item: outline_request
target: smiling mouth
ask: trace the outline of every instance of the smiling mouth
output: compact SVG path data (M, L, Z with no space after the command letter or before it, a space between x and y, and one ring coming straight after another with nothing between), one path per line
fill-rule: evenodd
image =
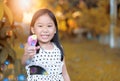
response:
M41 35L42 39L48 39L49 35Z

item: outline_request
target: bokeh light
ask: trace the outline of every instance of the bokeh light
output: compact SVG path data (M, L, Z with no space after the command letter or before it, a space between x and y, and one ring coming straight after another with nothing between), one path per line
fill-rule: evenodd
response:
M20 44L20 48L24 48L24 46L21 42Z
M7 65L5 64L1 64L1 68L0 66L1 70L2 71L6 71L7 69Z
M33 12L24 12L23 15L23 20L21 20L25 23L30 23L33 15L35 13Z
M3 75L0 71L0 80L2 80L3 79Z
M66 54L67 58L66 58L68 69L69 74L70 72L71 80L76 81L95 81L100 80L111 81L118 81L120 80L119 67L120 69L119 63L120 59L119 58L119 49L111 49L108 47L109 39L109 35L108 37L111 20L110 22L110 13L109 15L110 7L109 9L110 4L108 2L111 0L4 0L4 1L11 10L15 19L14 20L14 25L12 25L12 30L6 33L7 36L11 36L12 37L7 39L9 42L11 46L16 52L16 54L15 54L11 52L10 54L8 49L3 47L6 44L8 44L8 42L4 40L0 40L7 43L3 43L5 44L0 43L0 51L2 54L2 50L7 49L8 51L5 50L4 56L1 56L2 60L3 65L2 63L0 66L0 81L26 81L25 73L23 72L26 72L25 67L21 65L21 58L24 53L24 45L22 45L26 42L25 38L29 33L28 28L29 30L29 24L31 21L33 15L36 11L37 10L44 7L52 10L57 18L60 32L60 39L66 51ZM115 38L116 47L119 46L120 48L120 43L119 38L116 37L120 34L120 28L119 24L115 26L115 34L116 40ZM2 23L5 23L6 27L7 23L6 24L7 18L3 17ZM33 73L37 72L37 71L34 67L30 70L32 74ZM118 21L119 23L120 18L120 8L119 6L118 17ZM26 65L30 63L31 61L29 58L26 62ZM2 29L3 28L5 27L1 26L5 24L0 24ZM3 60L8 59L4 63ZM76 64L74 66L70 65L72 64ZM46 73L44 72L43 74L47 74L47 71ZM10 46L8 48L11 50ZM114 0L112 1L116 1L118 0ZM97 3L94 1L98 1ZM6 47L8 46L10 45L6 45ZM10 56L9 58L6 56ZM120 1L119 4L120 6ZM22 30L23 27L23 32ZM23 48L21 49L18 48Z
M17 81L25 81L26 79L25 75L23 74L19 74L17 77Z
M4 78L3 81L9 81L9 79L8 78Z
M11 75L8 76L8 78L10 81L14 81L15 77L12 73Z
M24 10L29 9L31 5L31 0L21 0L17 1L19 2L20 9L21 8Z
M9 65L10 62L7 60L4 62L4 64Z
M8 67L8 69L14 69L14 64L9 64Z

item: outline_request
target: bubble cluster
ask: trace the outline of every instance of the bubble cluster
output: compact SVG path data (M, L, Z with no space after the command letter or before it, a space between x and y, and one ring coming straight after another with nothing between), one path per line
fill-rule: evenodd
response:
M24 74L20 74L16 77L12 77L15 75L10 75L9 77L5 78L4 79L2 74L2 77L0 74L0 81L3 79L3 81L14 81L12 80L19 81L26 81L26 78Z
M6 77L5 78L4 73L8 70L13 70L14 69L14 65L7 60L2 64L0 66L0 71L1 69L0 76L0 81L26 81L26 78L24 74L20 74L16 76L15 74L14 76L14 73L9 75Z
M2 63L0 69L1 67L1 71L6 71L8 66L10 62L7 60L6 60L3 65Z

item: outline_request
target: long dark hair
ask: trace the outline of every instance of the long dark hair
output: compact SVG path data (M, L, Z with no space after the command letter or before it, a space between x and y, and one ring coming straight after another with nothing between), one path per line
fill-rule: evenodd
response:
M56 46L60 49L61 53L61 62L63 60L64 54L63 50L59 41L58 28L58 26L57 21L55 16L50 10L46 9L41 9L39 10L34 14L31 22L30 27L34 27L34 25L36 21L38 18L39 17L42 15L46 14L50 15L49 16L53 21L55 25L56 29L56 34L55 32L54 36L51 41L52 42L55 44L56 44ZM38 46L40 44L37 42L36 46ZM32 32L30 31L31 36L32 34ZM38 49L37 53L39 51Z

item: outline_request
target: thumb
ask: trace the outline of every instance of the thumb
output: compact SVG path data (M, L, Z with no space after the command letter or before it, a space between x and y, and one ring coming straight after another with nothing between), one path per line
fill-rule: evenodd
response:
M36 50L40 49L40 46L38 46L35 48Z

